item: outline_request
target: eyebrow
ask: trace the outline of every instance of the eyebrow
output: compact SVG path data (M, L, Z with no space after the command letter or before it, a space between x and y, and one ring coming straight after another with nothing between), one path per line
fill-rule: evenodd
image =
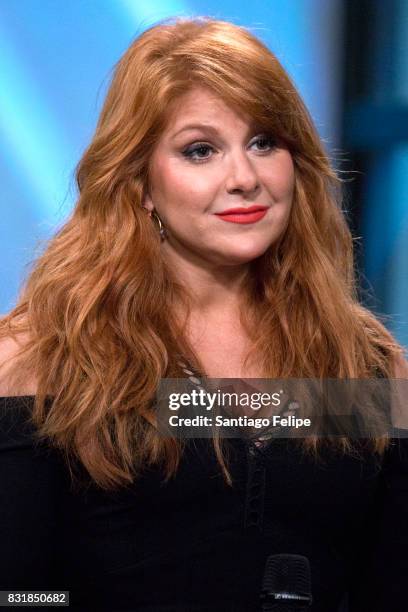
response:
M173 133L173 138L185 131L190 130L197 129L212 132L218 135L219 131L214 125L203 123L191 123L184 126L174 134ZM258 127L251 124L249 127L249 133Z
M216 133L218 133L218 129L212 125L211 124L199 123L194 123L190 124L187 124L177 131L173 136L174 137L181 133L182 132L189 130L198 129L210 131Z

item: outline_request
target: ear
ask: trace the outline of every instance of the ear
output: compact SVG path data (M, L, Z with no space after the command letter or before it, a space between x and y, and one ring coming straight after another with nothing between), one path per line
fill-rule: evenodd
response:
M150 195L147 190L143 190L142 203L142 207L147 209L147 210L151 212L154 210L154 206L152 201Z

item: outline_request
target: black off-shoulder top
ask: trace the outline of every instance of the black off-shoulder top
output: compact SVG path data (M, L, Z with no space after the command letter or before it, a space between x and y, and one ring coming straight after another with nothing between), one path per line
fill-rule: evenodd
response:
M65 463L56 449L35 442L26 420L34 400L33 396L0 397L0 590L62 590L70 592L70 609L88 612L95 610L157 612L251 612L261 609L259 598L266 559L274 553L304 554L310 560L313 601L311 612L408 612L408 440L396 436L383 458L364 451L359 457L347 456L326 448L319 462L306 455L289 439L277 439L262 445L240 438L228 439L233 487L226 485L209 439L193 439L187 443L176 477L165 483L160 468L148 468L132 487L108 494L91 482L85 490L73 490Z

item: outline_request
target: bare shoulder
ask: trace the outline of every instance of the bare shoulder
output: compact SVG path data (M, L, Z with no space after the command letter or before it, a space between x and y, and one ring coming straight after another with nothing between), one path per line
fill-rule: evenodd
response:
M393 358L393 378L404 379L408 379L408 361L403 355L399 355Z
M17 340L12 337L5 337L0 339L0 397L5 397L27 395L35 395L37 386L33 375L27 372L16 372L15 364L18 353L23 347L27 339L27 335L21 334Z
M402 352L401 354L393 358L392 378L397 380L393 380L391 386L391 415L393 427L403 430L408 430L408 407L407 403L408 393L408 362Z

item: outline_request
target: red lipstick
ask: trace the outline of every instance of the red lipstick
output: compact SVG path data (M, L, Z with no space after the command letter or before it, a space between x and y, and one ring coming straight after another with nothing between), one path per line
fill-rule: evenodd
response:
M247 207L236 207L225 210L219 213L215 213L218 217L225 221L235 223L248 224L253 223L263 218L266 214L268 207L259 205L254 205Z

